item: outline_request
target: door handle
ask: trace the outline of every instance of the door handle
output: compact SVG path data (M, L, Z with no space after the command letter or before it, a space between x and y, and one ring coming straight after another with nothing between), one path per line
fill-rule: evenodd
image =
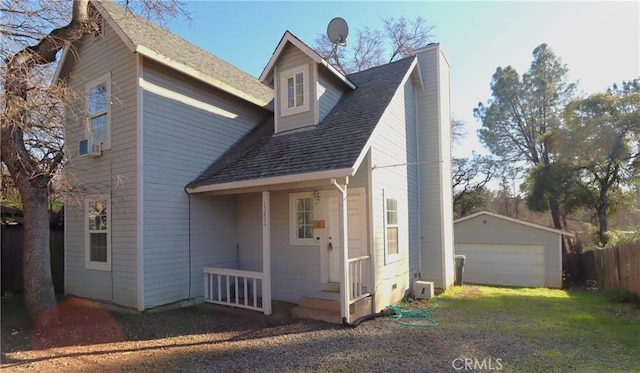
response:
M328 250L331 251L333 249L332 244L330 241L328 244Z

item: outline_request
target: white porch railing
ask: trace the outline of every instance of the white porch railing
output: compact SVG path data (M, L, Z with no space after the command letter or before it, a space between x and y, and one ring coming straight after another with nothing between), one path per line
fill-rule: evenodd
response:
M205 302L260 311L264 311L262 298L257 296L262 287L263 272L256 272L222 268L204 267L204 292Z
M351 304L370 295L370 282L369 277L370 267L369 263L370 257L368 254L360 257L349 258L348 265L350 285L348 290L349 292L349 304Z

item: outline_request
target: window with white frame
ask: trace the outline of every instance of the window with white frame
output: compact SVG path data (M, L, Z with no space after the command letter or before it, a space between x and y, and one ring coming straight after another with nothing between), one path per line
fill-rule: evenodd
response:
M312 193L294 193L290 195L290 245L310 245L315 244L314 227L314 201Z
M86 268L91 269L111 271L111 209L109 196L103 195L99 196L93 196L85 200L85 260Z
M397 199L391 198L385 198L385 245L387 262L395 260L399 257L399 243L398 239L399 235L398 218L398 203Z
M86 84L88 123L88 129L89 137L93 143L102 143L102 150L110 148L110 109L111 85L110 72Z
M300 113L309 110L309 65L305 64L305 65L292 69L287 70L280 73L281 109L281 115L284 116Z

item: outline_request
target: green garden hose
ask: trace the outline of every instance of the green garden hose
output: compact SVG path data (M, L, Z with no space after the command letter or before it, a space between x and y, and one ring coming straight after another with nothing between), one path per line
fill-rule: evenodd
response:
M406 326L414 326L433 327L438 326L438 322L431 317L430 313L434 311L438 306L438 303L436 299L433 306L426 308L419 308L415 311L409 308L399 306L391 305L389 307L394 313L393 317L396 323Z

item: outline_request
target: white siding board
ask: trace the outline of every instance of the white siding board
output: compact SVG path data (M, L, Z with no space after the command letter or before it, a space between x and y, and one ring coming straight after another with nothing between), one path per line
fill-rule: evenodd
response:
M438 46L435 46L418 54L418 62L423 80L423 90L418 93L418 123L418 142L420 169L421 234L422 238L422 275L425 280L433 281L437 288L447 288L453 282L453 228L451 178L449 87L448 75L449 67Z
M215 90L157 64L144 60L143 78L144 82L144 146L143 153L145 190L144 195L145 224L144 229L144 272L145 304L150 307L195 297L198 302L202 296L202 273L203 261L194 262L194 253L207 260L208 264L227 263L235 256L236 233L226 221L236 222L236 204L226 205L221 199L206 203L199 197L197 203L191 202L191 247L189 247L189 199L183 188L242 136L252 129L264 117L265 112L249 104L240 102L225 93ZM225 111L227 116L197 108L189 104L190 99ZM210 226L194 226L193 216L210 220ZM224 245L218 248L212 244L221 238ZM167 92L180 92L180 96L168 96Z
M400 88L390 103L378 125L372 145L371 153L373 169L372 174L372 195L373 233L375 256L375 310L401 299L410 286L413 270L418 268L419 243L417 231L417 207L416 200L417 196L418 180L416 161L416 106L415 87L409 79L404 86ZM387 263L385 256L384 205L385 197L398 199L399 237L400 258L395 262ZM401 165L393 167L384 166Z
M317 91L316 96L318 101L319 121L320 122L328 115L333 108L340 100L344 94L344 90L338 81L330 75L332 74L319 66L318 71Z
M111 143L112 147L99 158L78 157L77 142L85 137L85 130L80 118L73 118L71 110L65 124L65 134L67 161L64 171L67 178L72 183L77 183L83 194L111 194L112 223L111 229L112 243L112 271L108 272L85 269L84 204L73 203L76 196L68 196L66 207L66 227L65 252L66 270L65 293L106 301L112 301L128 307L136 307L137 275L135 268L125 264L135 263L137 246L136 227L137 204L135 151L137 138L135 133L136 115L136 61L134 56L111 29L106 24L104 37L95 40L89 35L77 44L77 53L69 53L63 72L72 87L84 95L85 83L111 72ZM85 111L83 101L79 99L74 109L78 114Z

